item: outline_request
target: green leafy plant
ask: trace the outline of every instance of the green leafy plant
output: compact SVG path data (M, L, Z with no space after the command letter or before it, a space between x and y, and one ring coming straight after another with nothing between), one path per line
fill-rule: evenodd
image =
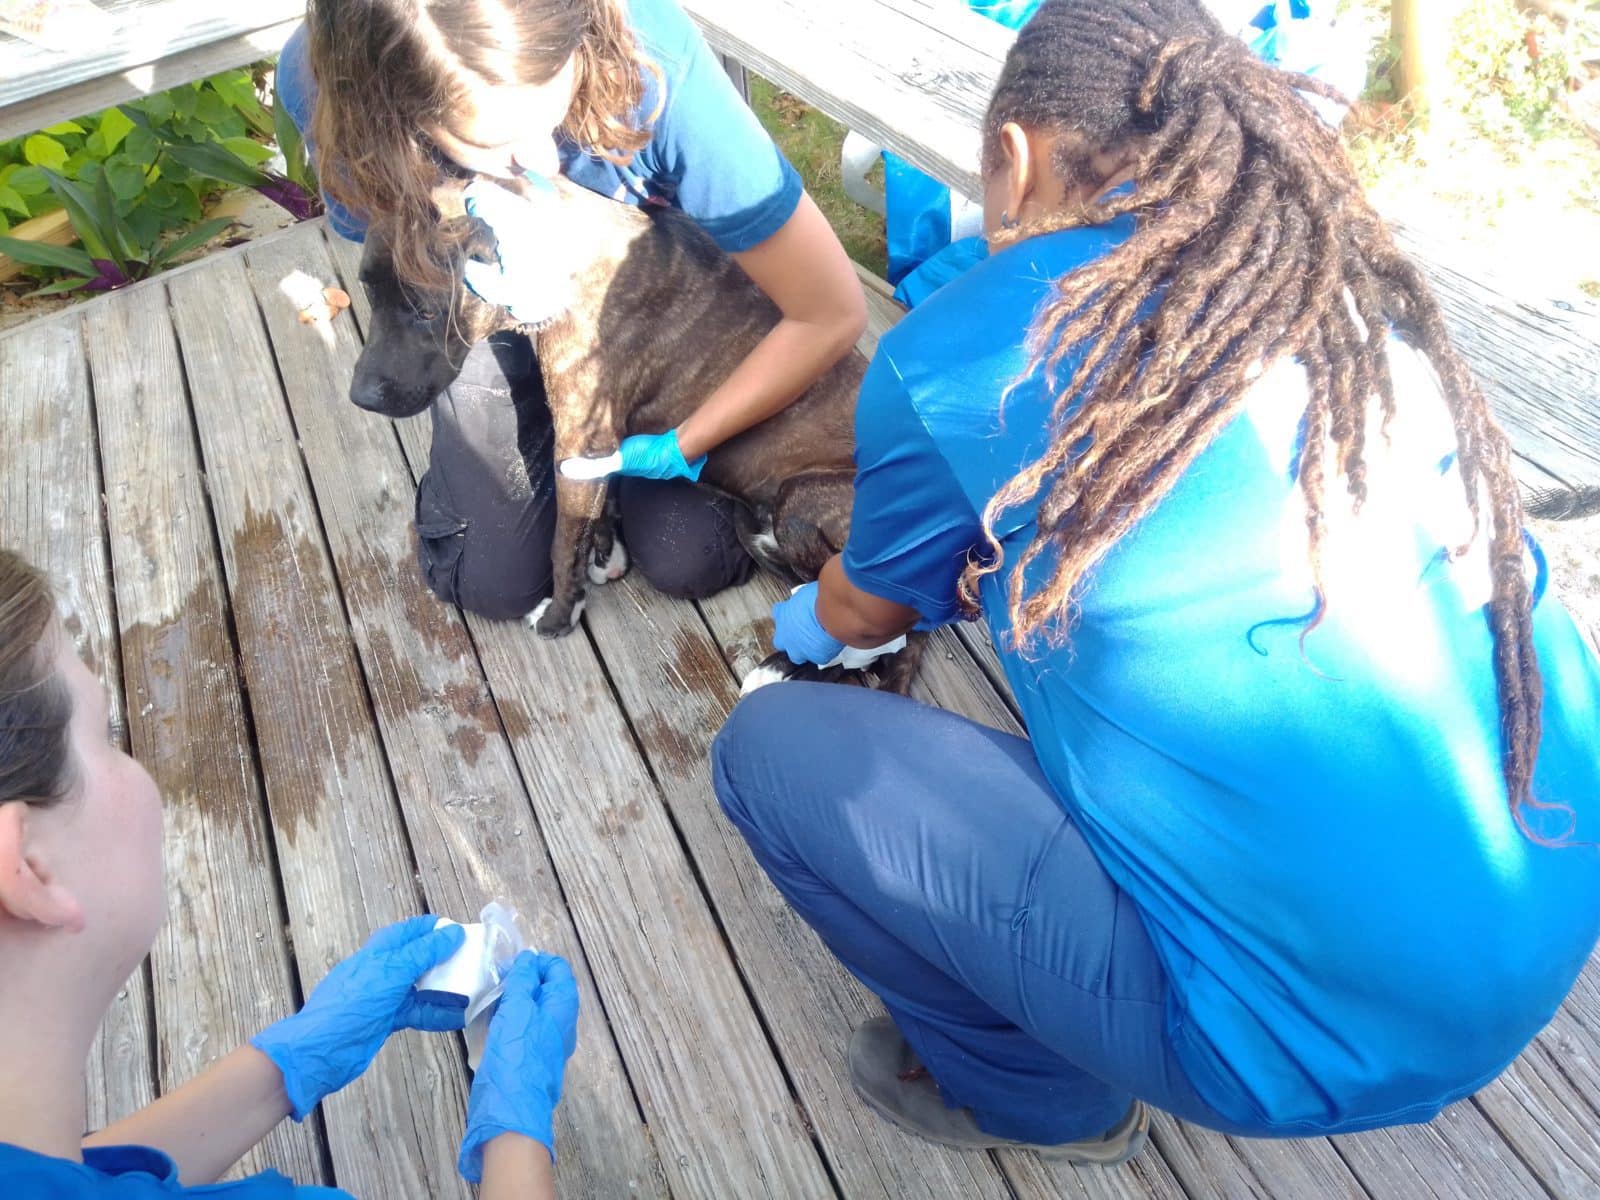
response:
M141 279L216 236L229 222L203 219L205 202L227 187L252 187L301 220L317 214L322 205L301 139L279 105L265 106L258 96L258 75L241 68L77 120L65 122L0 145L0 235L8 233L11 223L63 209L81 245L63 248L1 235L0 252L29 266L45 292L109 290Z

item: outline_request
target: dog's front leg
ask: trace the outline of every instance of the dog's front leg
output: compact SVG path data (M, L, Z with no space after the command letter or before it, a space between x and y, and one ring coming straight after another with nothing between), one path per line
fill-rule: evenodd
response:
M553 638L565 636L577 625L582 613L595 530L605 511L607 485L605 481L582 482L566 479L558 475L556 483L557 518L552 550L552 595L528 615L528 621L542 637Z

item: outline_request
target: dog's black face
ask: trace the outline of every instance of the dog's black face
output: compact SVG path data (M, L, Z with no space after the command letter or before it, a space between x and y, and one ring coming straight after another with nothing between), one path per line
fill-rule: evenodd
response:
M455 265L453 285L448 293L427 293L402 282L396 274L387 241L376 230L367 236L359 278L372 310L364 349L356 364L350 398L360 408L395 419L419 415L455 381L472 346L489 335L500 315L498 310L476 299L462 283L461 264L474 247L468 245Z

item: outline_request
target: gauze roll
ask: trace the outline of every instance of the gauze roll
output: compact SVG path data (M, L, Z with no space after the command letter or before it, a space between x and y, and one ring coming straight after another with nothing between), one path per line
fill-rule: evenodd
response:
M423 975L415 984L415 990L459 995L466 998L465 1031L469 1067L475 1071L480 1061L492 1009L503 992L503 979L512 961L527 946L516 912L497 902L491 902L481 910L479 923L461 925L466 937L460 949L446 961ZM441 917L435 928L461 924Z

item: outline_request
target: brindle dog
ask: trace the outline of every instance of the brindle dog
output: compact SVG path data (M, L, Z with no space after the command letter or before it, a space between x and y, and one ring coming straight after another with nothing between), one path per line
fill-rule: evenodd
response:
M443 185L435 200L446 221L471 221L460 237L452 296L423 295L398 280L382 235L369 235L359 276L373 308L366 346L355 369L351 398L361 407L396 419L418 415L453 382L471 346L498 331L522 328L533 337L553 419L555 461L612 454L625 436L675 429L780 321L779 309L693 221L674 209L625 206L560 180L555 198L540 209L560 222L561 244L581 266L565 310L536 329L521 327L505 310L482 302L461 281L466 256L492 261L494 240L486 227L463 214L460 182ZM741 542L757 561L790 582L810 582L846 540L852 499L854 407L866 360L853 349L787 409L711 451L699 483L739 500ZM614 536L605 483L570 480L557 471L553 596L531 617L541 636L562 637L578 623L588 578L603 579ZM881 688L904 692L914 677L924 638L913 634L904 650L873 665ZM763 663L765 676L838 678L841 672L798 671L780 654Z

